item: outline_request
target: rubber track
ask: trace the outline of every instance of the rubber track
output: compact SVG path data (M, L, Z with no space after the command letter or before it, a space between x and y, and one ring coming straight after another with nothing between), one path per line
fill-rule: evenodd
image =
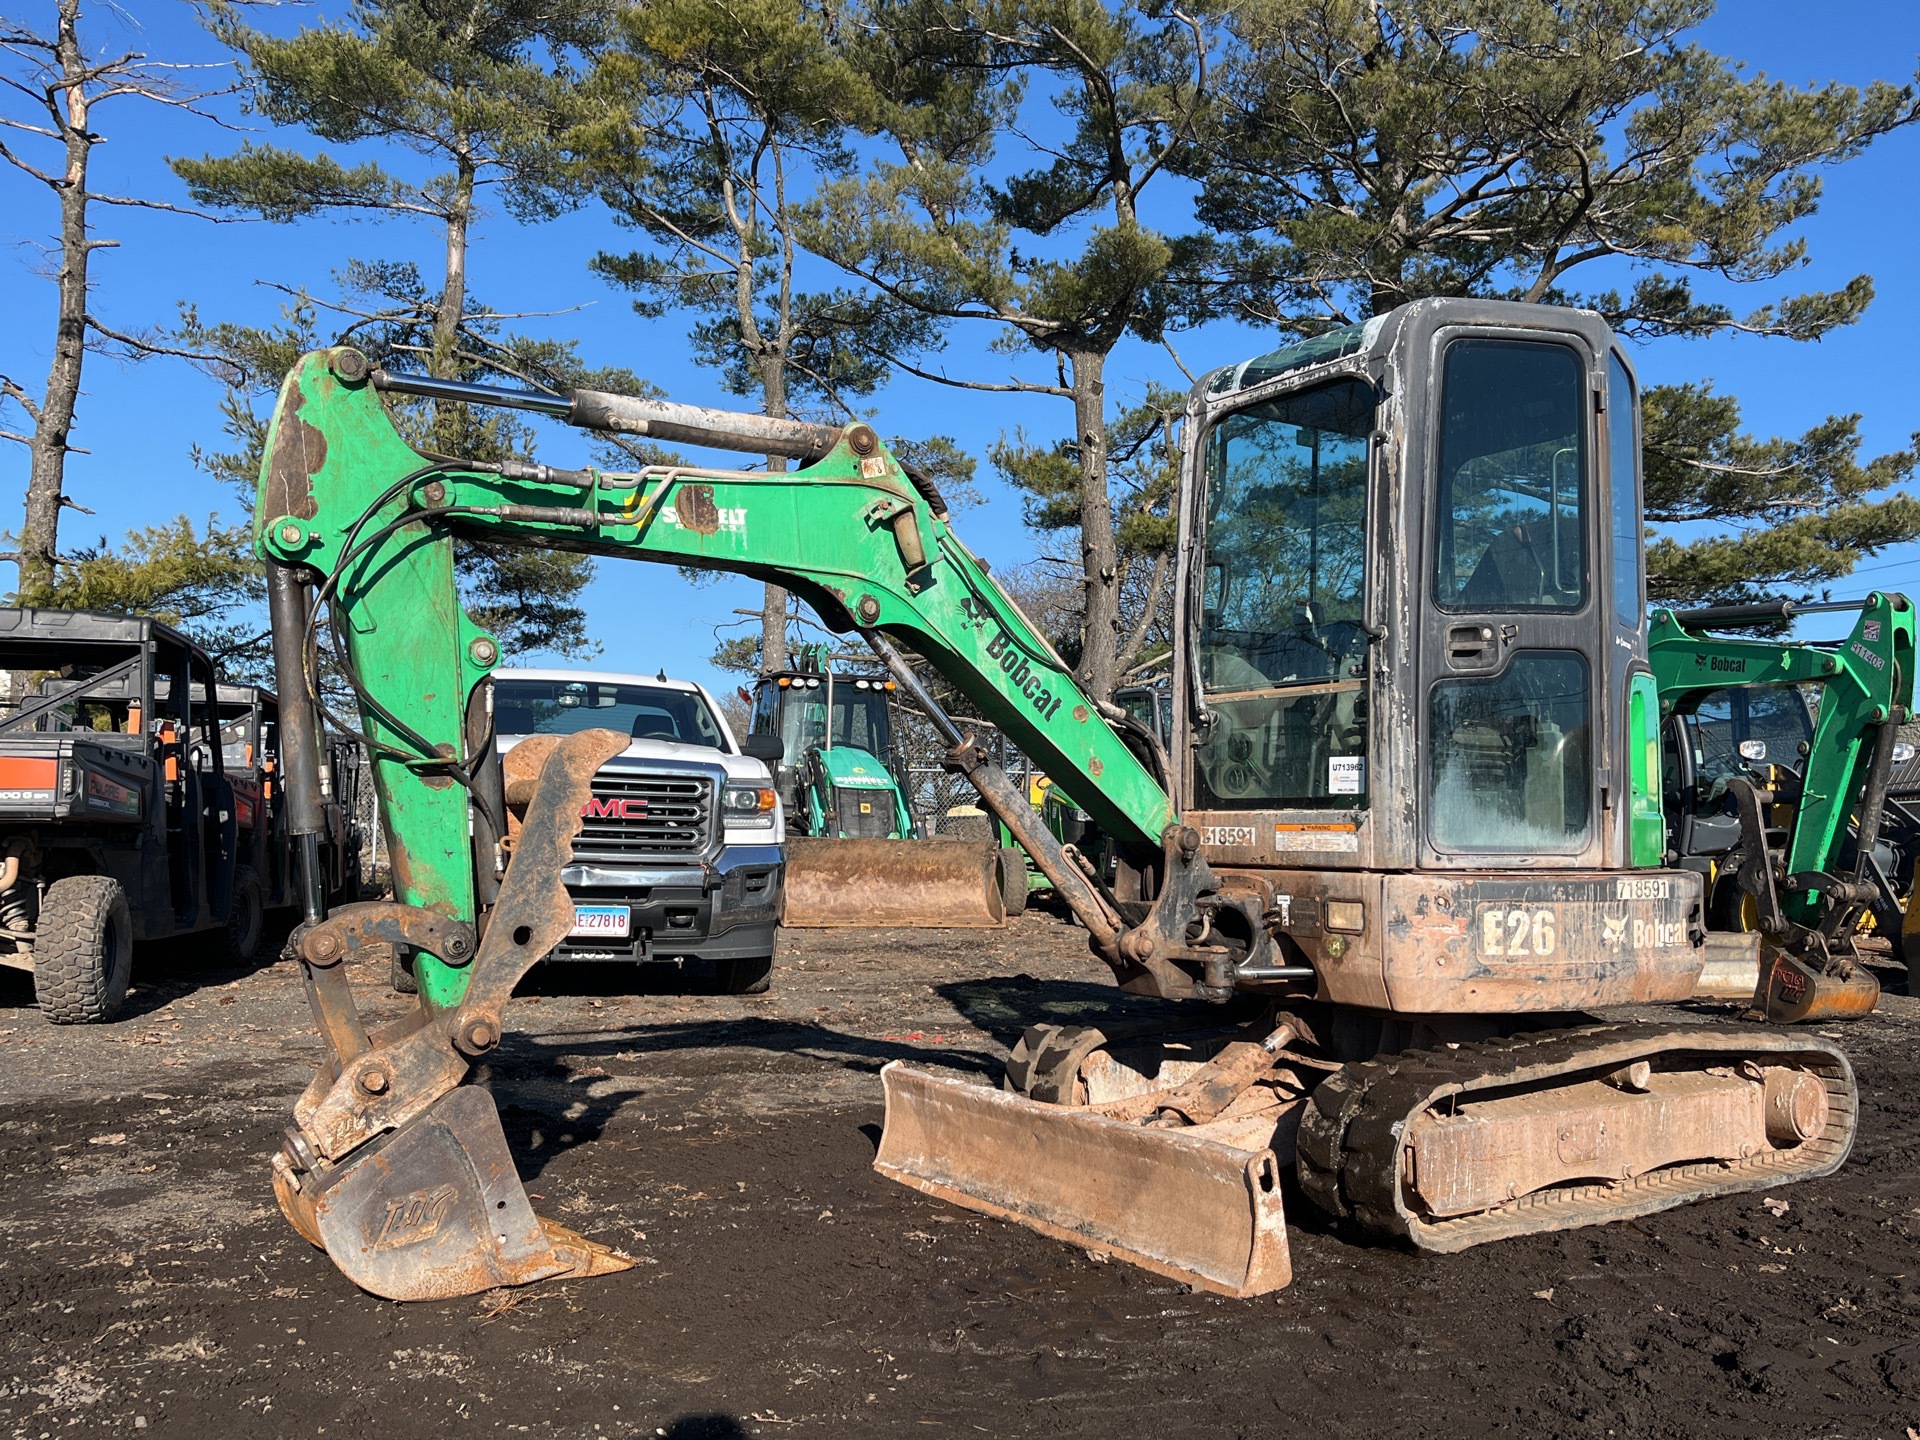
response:
M1431 1251L1448 1252L1511 1236L1567 1229L1648 1214L1701 1199L1823 1176L1839 1169L1852 1147L1859 1101L1850 1064L1837 1045L1798 1034L1695 1026L1661 1027L1623 1025L1589 1027L1463 1044L1456 1049L1408 1052L1347 1066L1316 1088L1299 1132L1297 1172L1302 1191L1322 1209L1349 1220L1373 1236ZM1819 1076L1828 1091L1829 1123L1821 1135L1789 1150L1769 1150L1741 1160L1704 1162L1672 1167L1627 1180L1545 1190L1487 1212L1435 1221L1409 1209L1402 1191L1400 1137L1407 1122L1440 1100L1481 1092L1540 1088L1554 1081L1591 1078L1643 1058L1666 1071L1741 1063L1793 1063Z

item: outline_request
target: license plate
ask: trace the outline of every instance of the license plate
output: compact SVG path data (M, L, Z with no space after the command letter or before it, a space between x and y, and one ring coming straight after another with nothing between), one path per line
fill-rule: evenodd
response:
M576 917L570 936L594 936L625 937L630 934L630 907L622 905L575 905Z

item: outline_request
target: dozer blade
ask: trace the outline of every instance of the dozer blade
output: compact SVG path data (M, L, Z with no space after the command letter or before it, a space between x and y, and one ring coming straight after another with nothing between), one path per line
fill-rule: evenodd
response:
M1004 924L1005 910L998 878L1000 851L988 841L797 838L788 841L783 925L790 928L873 926L944 928L994 928Z
M493 1102L484 1090L462 1086L389 1135L320 1174L276 1172L276 1190L284 1212L299 1232L320 1245L352 1282L380 1297L396 1300L444 1299L551 1278L592 1276L631 1268L631 1260L535 1215L515 1169Z
M1218 1294L1244 1298L1283 1288L1292 1278L1275 1154L1269 1149L1244 1149L1205 1135L1205 1127L1162 1130L909 1069L896 1061L884 1066L885 1122L875 1169L926 1193Z

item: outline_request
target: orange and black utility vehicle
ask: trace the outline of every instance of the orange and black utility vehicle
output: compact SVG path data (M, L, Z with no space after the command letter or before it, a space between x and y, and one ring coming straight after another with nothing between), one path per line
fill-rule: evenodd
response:
M9 682L0 706L0 965L31 972L41 1009L53 1023L98 1023L116 1018L127 992L136 942L206 933L229 963L253 962L262 951L269 909L294 901L290 844L275 777L278 711L271 692L220 684L213 660L188 637L151 617L37 608L0 608L0 667ZM343 809L336 803L321 855L342 899L357 894L358 862Z

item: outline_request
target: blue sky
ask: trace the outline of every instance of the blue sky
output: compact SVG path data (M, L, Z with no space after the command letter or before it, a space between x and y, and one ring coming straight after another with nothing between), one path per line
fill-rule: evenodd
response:
M1748 427L1757 433L1797 433L1831 413L1861 412L1868 454L1900 447L1920 424L1913 337L1920 332L1920 278L1911 237L1920 230L1920 133L1905 131L1828 175L1821 212L1802 227L1812 258L1793 288L1833 288L1860 271L1874 274L1879 296L1863 323L1809 346L1741 337L1643 346L1637 363L1649 382L1710 378L1742 401ZM146 210L95 210L98 232L121 245L95 254L95 312L118 329L170 324L179 301L192 300L204 320L265 321L281 298L255 282L268 279L328 292L327 273L349 258L415 258L432 274L436 249L430 229L399 223L211 224ZM158 358L132 366L91 357L74 441L92 453L70 457L67 492L96 516L66 515L63 547L185 514L238 513L232 493L191 466L190 446L218 443L220 387L180 362ZM472 291L502 310L573 310L526 328L577 337L589 363L622 363L689 403L741 405L686 357L683 321L642 319L585 267L594 251L632 243L599 213L586 211L534 226L497 214L482 224L470 262ZM1920 54L1920 6L1909 0L1827 0L1813 24L1804 0L1727 0L1699 38L1756 69L1792 82L1906 80ZM732 578L693 589L667 567L604 562L587 598L602 665L720 682L705 660L735 607L758 606L758 587ZM57 223L52 195L8 167L0 170L0 369L37 394L46 377L53 299L45 252ZM96 125L110 140L95 152L98 189L183 201L164 158L231 150L241 137L185 114L126 98L102 109ZM886 434L951 433L975 456L1015 426L1051 440L1067 417L1063 401L959 392L902 376L873 402ZM183 0L130 0L116 12L95 4L86 32L95 48L135 48L167 61L222 58ZM959 520L968 543L1000 566L1029 558L1035 546L1016 497L981 461L980 488L988 502ZM1225 325L1179 337L1181 357L1195 373L1271 346L1267 336ZM1877 556L1840 593L1876 588L1920 590L1920 545ZM1155 379L1182 383L1165 354L1123 349L1109 372L1110 395ZM27 468L24 448L0 446L0 526L16 527ZM957 370L995 379L1010 362L982 354L990 334L957 333L949 360ZM335 0L262 15L262 23L290 26L344 8ZM564 465L585 454L559 433L544 444L541 458ZM35 24L52 8L46 0L18 0L8 10ZM1758 291L1729 295L1736 309L1767 299Z

